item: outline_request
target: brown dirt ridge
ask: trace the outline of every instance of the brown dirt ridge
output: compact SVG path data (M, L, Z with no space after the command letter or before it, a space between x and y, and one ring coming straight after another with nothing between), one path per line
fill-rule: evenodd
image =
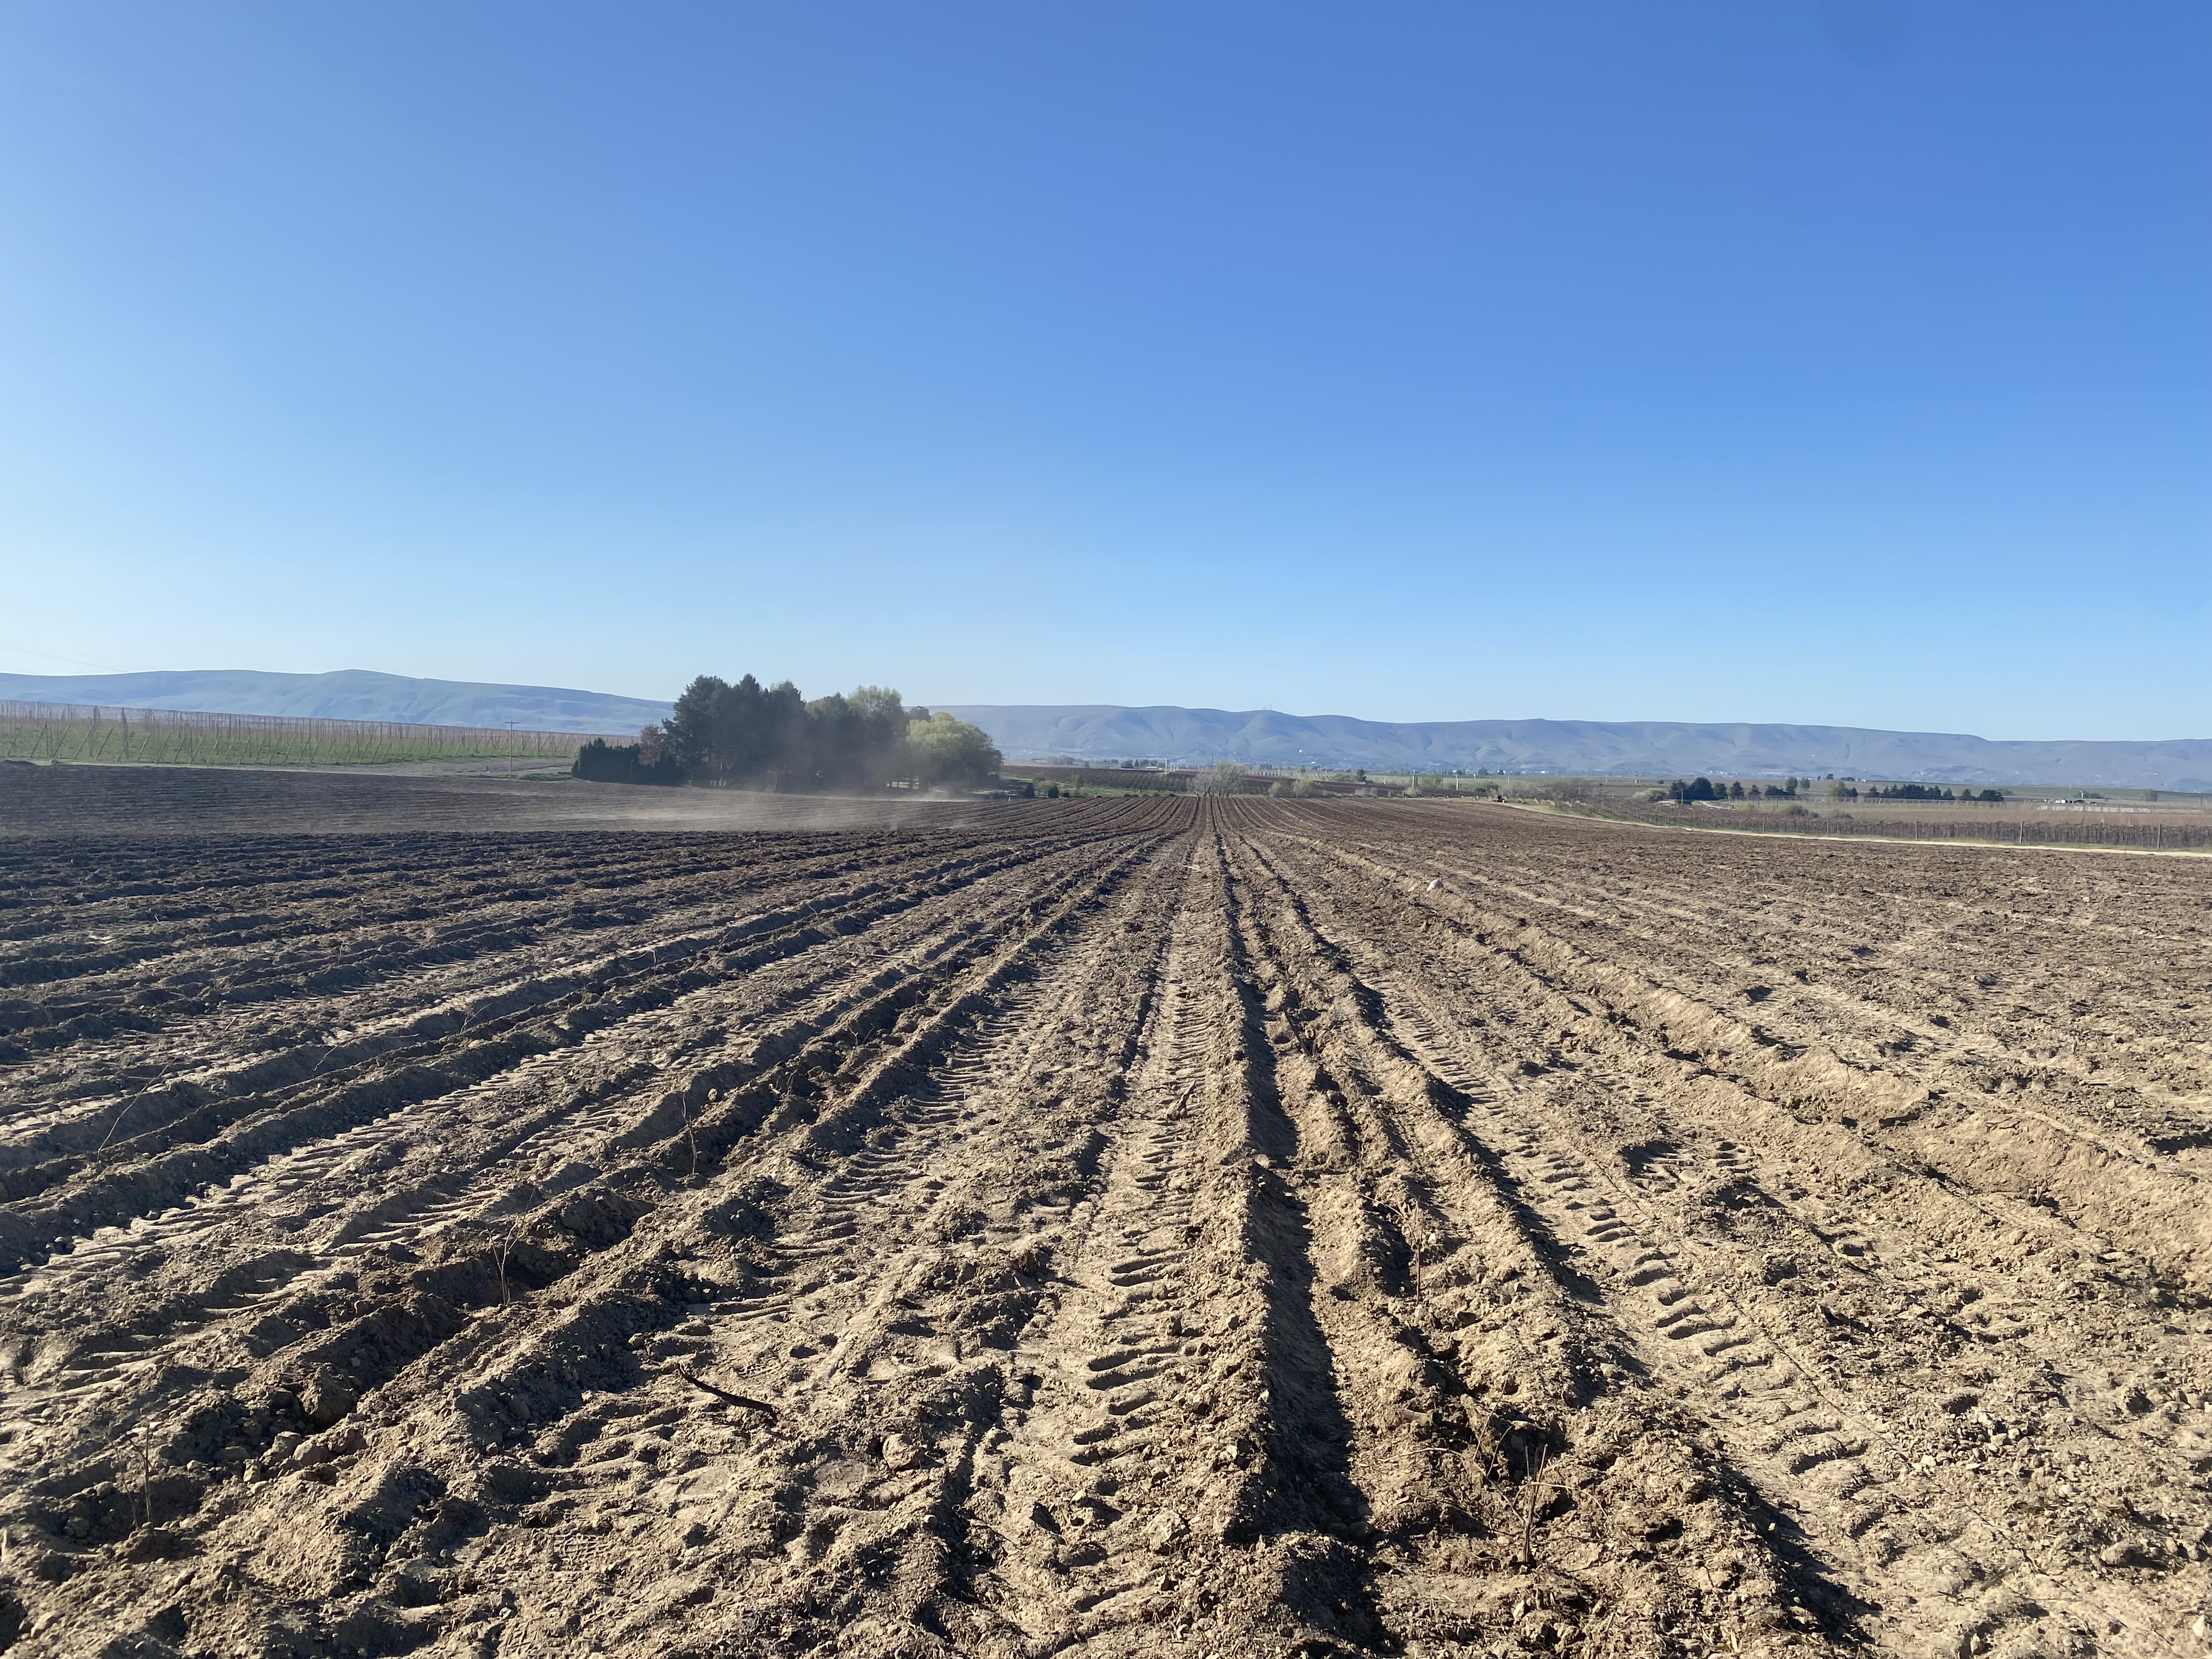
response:
M1234 1656L2203 1655L2212 1529L2212 868L2040 850L1684 836L1464 803L1129 799L974 804L931 813L840 802L820 824L545 821L597 796L326 785L62 779L100 815L91 835L43 796L0 842L0 1650L14 1659L87 1656Z

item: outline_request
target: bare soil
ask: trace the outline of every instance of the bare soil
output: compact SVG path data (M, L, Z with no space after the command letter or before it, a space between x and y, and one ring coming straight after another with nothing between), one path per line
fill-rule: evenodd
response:
M246 806L190 783L106 784L94 835L19 804L0 857L0 1644L15 1655L1222 1655L2203 1654L2211 1518L2212 863L2043 851L1701 836L1460 803L1131 799L990 804L902 823L852 802L846 828L749 833L531 829L508 785L354 779L415 828L331 835L379 805L296 776ZM287 833L240 834L240 811L276 815Z
M0 837L192 837L230 834L597 830L715 830L823 829L973 819L976 804L918 797L856 799L704 789L653 787L482 775L476 762L453 771L447 763L325 769L40 763L0 760Z

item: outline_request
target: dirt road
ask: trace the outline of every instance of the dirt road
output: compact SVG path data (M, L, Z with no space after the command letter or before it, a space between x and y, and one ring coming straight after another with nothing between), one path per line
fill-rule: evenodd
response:
M6 1117L0 1147L0 1630L15 1654L1723 1654L1856 1648L1907 1654L2205 1653L2212 1263L2212 865L2081 854L1675 836L1463 804L1133 800L1005 804L898 826L760 834L521 833L26 839L0 845Z

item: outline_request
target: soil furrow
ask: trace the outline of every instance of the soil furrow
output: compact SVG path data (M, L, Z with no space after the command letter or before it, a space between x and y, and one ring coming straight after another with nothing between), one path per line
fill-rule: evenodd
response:
M2002 1213L1942 1187L1920 1195L1903 1226L1866 1227L1868 1192L1834 1188L1855 1160L1802 1127L1763 1103L1721 1088L1667 1091L1646 1071L1613 1075L1602 1024L1575 1018L1574 990L1527 972L1517 988L1486 975L1474 993L1443 964L1499 960L1496 952L1410 953L1395 945L1370 951L1369 970L1413 1047L1439 1057L1438 1073L1485 1099L1499 1120L1500 1155L1538 1204L1635 1291L1656 1373L1703 1397L1730 1443L1838 1562L1861 1561L1851 1586L1909 1641L2053 1640L2124 1613L2118 1627L2147 1635L2159 1627L2154 1607L2112 1579L2105 1555L2144 1551L2078 1524L2054 1535L2045 1517L2065 1498L2033 1480L2033 1464L2003 1470L2027 1491L1953 1450L1961 1442L1996 1450L2056 1443L2058 1459L2109 1461L2111 1433L2069 1431L2094 1389L2057 1380L2081 1364L2063 1328L2038 1340L2056 1309L1968 1313L1917 1264L1934 1202L1943 1236L1996 1244L1989 1266L2002 1275L2003 1238L2063 1231L2043 1216ZM1858 1376L1844 1384L1822 1360L1871 1336L1875 1303L1895 1300L1923 1318L1919 1383L1896 1364L1877 1391ZM1842 1267L1854 1293L1806 1305L1818 1276L1803 1265L1824 1258ZM1376 914L1419 916L1425 903L1380 885L1367 902ZM2167 1505L2155 1524L2192 1537L2204 1524L2198 1504ZM2185 1438L2159 1482L2191 1485ZM2166 1365L2185 1365L2185 1328L2172 1327ZM1310 881L1317 902L1352 902L1352 890ZM1862 1182L1894 1188L1911 1171L1866 1170ZM1966 1433L1939 1433L1943 1455L1927 1454L1930 1425L1957 1424ZM1373 923L1346 922L1346 937L1376 937ZM1547 1019L1528 1020L1525 1007L1549 1000ZM1455 1051L1475 1069L1455 1071Z
M698 792L163 776L42 778L0 856L0 1225L24 1268L0 1285L0 1644L11 1657L404 1655L1311 1656L2139 1656L2201 1653L2212 1536L2212 1243L2197 1195L2212 1164L2212 872L2051 853L1678 836L1449 801L826 802ZM232 834L239 812L321 833Z
M450 1150L453 1134L472 1118L506 1122L514 1149L489 1158L474 1182L457 1194L439 1191L440 1176L431 1176L426 1194L446 1215L465 1215L501 1194L500 1164L559 1130L576 1152L604 1158L584 1137L625 1115L650 1123L653 1108L627 1103L663 1069L619 1057L652 1034L635 1029L641 1018L678 1027L677 1046L696 1051L737 1021L757 1021L775 1006L747 1012L751 996L726 1009L729 994L710 988L691 992L655 1014L629 1012L617 1026L592 1022L568 1033L591 1046L614 1050L613 1075L545 1105L533 1105L550 1053L528 1056L515 1074L520 1099L500 1105L503 1073L460 1095L439 1097L302 1147L249 1176L240 1176L210 1203L186 1205L152 1223L78 1249L57 1267L27 1275L15 1293L67 1297L71 1277L100 1273L119 1257L140 1258L174 1248L180 1238L224 1228L232 1218L289 1208L296 1217L286 1231L311 1223L330 1198L301 1211L295 1199L327 1188L332 1176L385 1176L376 1185L391 1195L333 1230L333 1249L348 1255L362 1242L412 1243L422 1227L390 1174L411 1146L428 1152L433 1168ZM781 994L805 1004L781 1027L750 1025L744 1033L753 1050L797 1048L808 1032L825 1027L853 994L879 999L887 987L953 962L988 934L989 906L980 911L965 894L958 908L906 950L912 966L900 969L897 957L861 963L817 940L809 955L831 957L822 971L787 982ZM737 1073L726 1060L718 1077L734 1082ZM302 1261L329 1263L313 1253ZM267 1248L255 1238L246 1248Z
M1481 1103L1404 1045L1378 998L1262 854L1252 860L1284 1038L1315 1131L1304 1179L1340 1218L1324 1304L1358 1370L1346 1389L1360 1430L1358 1468L1385 1537L1384 1606L1404 1634L1449 1649L1508 1638L1532 1605L1610 1644L1640 1647L1636 1632L1661 1623L1736 1649L1790 1630L1796 1620L1841 1628L1853 1608L1817 1562L1774 1550L1772 1501L1747 1486L1723 1449L1651 1392L1630 1332L1589 1278L1549 1208L1470 1124Z

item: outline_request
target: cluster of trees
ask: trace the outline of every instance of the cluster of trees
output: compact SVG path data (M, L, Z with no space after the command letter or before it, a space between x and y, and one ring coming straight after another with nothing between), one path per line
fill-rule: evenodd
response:
M1678 779L1645 799L1664 798L1680 803L1753 799L1797 799L1801 790L1809 790L1815 780L1790 776L1779 786L1746 785L1739 781L1723 785L1701 776L1686 783ZM1866 793L1869 798L1900 800L2001 802L2006 799L2004 792L1994 789L1953 792L1939 787L1907 783L1887 787L1870 787ZM1861 792L1846 780L1832 784L1827 793L1832 799L1860 799Z
M1746 785L1739 781L1722 785L1701 776L1687 783L1677 780L1667 786L1665 798L1679 802L1755 799L1796 799L1801 788L1808 787L1813 780L1790 776L1780 785Z
M1929 801L1958 801L1999 803L2007 798L2003 791L1994 789L1984 789L1978 793L1970 789L1961 790L1954 793L1949 789L1905 782L1888 787L1871 786L1865 793L1869 799ZM1856 787L1847 788L1839 784L1832 793L1840 798L1857 799L1861 793Z
M1666 787L1666 798L1678 803L1686 803L1726 799L1729 798L1727 787L1712 782L1710 779L1701 775L1688 783L1675 779Z
M576 777L621 782L694 784L796 792L874 789L889 785L980 787L996 772L1003 759L983 731L941 712L905 706L898 691L873 685L808 701L789 680L765 689L749 673L733 684L713 676L700 676L687 687L665 724L644 727L635 744L608 744L598 738L580 748L573 769Z

